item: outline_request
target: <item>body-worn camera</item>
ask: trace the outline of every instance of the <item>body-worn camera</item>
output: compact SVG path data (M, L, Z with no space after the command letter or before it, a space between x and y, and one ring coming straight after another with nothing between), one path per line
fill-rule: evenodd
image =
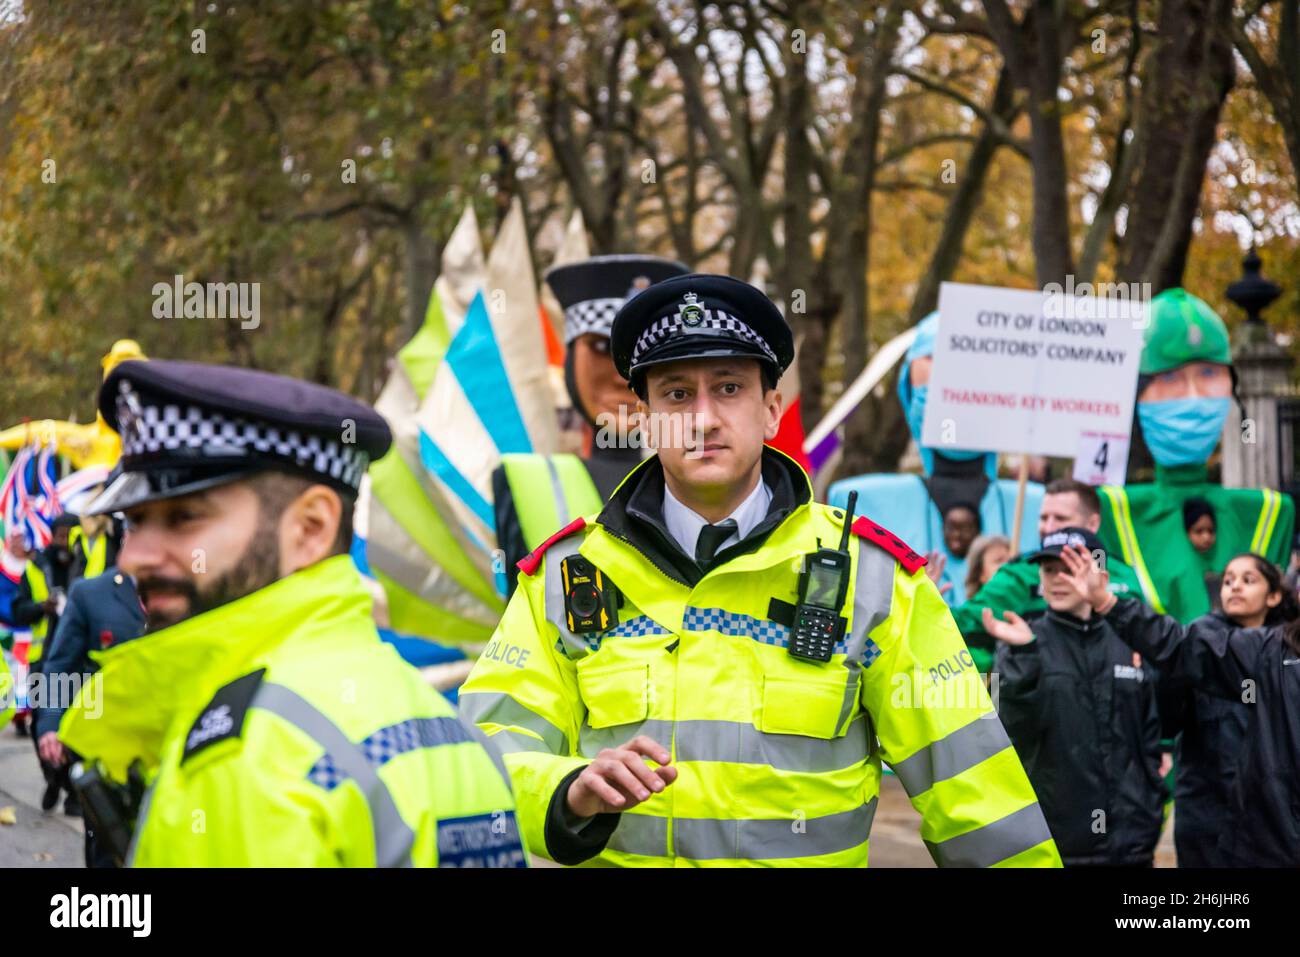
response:
M614 585L603 572L582 556L574 555L563 560L561 566L567 623L570 631L575 635L606 631L618 623L617 612L618 595Z

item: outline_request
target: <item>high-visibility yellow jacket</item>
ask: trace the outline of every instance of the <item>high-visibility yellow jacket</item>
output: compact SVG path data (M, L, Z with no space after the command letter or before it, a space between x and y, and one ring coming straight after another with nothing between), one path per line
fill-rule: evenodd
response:
M603 502L585 463L575 454L510 453L502 457L501 469L526 550L531 551L555 530L567 524L576 516L598 511ZM497 521L499 539L501 530L500 501L493 499L498 510Z
M81 578L91 578L103 574L107 567L108 536L105 532L93 538L86 534L80 525L70 531L69 544L75 555L79 552L84 565L81 571Z
M669 787L624 814L593 863L620 866L814 865L865 866L883 760L893 767L923 818L922 836L939 865L1059 866L1060 860L1029 782L980 681L946 604L910 550L866 520L854 524L850 586L842 612L848 626L829 663L798 660L787 653L789 620L804 555L840 540L844 512L812 502L807 476L791 459L767 449L762 474L774 492L770 516L741 544L723 550L706 572L691 575L680 560L667 560L667 532L627 514L661 515L663 470L653 457L632 472L598 516L578 523L522 561L518 588L493 638L460 693L462 716L475 721L501 748L513 779L525 840L533 851L553 857L557 792L601 750L646 734L671 751L679 776ZM565 621L562 560L576 553L588 558L623 594L616 625L599 634L574 635Z
M10 671L2 653L0 653L0 732L9 723L16 711L16 688Z
M50 590L44 568L35 561L29 559L26 564L24 573L31 595L32 601L38 605L50 598ZM49 617L42 613L40 617L30 625L31 636L28 657L28 665L34 665L42 659L45 640L49 635Z
M82 690L60 726L60 738L80 754L97 760L113 780L125 781L128 767L139 758L151 783L138 818L130 859L136 866L522 866L526 863L505 771L480 733L459 721L448 703L379 638L370 617L371 599L349 557L338 555L243 598L164 630L96 654L103 667Z

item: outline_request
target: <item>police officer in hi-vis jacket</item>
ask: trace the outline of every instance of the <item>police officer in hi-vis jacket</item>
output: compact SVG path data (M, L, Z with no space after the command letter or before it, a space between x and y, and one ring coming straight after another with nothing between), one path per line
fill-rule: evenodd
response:
M775 434L782 409L777 380L794 356L791 331L775 305L757 289L731 277L692 275L661 281L628 301L613 321L614 360L633 388L658 450L626 478L603 509L560 528L519 564L519 584L491 644L460 692L461 712L505 752L528 847L560 863L624 866L865 866L883 762L893 767L922 817L922 836L936 861L945 866L1059 866L1060 860L1029 781L993 709L947 606L912 549L869 519L813 502L808 476L793 460L763 444Z

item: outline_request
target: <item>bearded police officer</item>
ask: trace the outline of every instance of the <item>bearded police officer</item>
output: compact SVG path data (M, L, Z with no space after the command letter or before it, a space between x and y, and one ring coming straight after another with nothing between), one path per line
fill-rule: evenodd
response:
M597 511L621 481L641 461L640 446L629 441L628 429L619 427L631 417L623 413L635 401L626 380L615 367L610 351L610 331L614 316L627 299L656 282L689 272L681 263L657 257L637 255L606 255L555 267L544 277L564 310L566 353L564 371L570 401L583 420L583 455L522 453L506 454L492 478L497 539L506 561L508 594L514 594L516 564L551 533L577 516Z
M101 669L63 721L60 738L92 763L79 777L89 814L129 802L123 783L148 784L128 854L129 862L145 866L299 866L524 865L507 778L488 748L378 635L370 617L371 599L348 555L353 502L366 465L390 446L389 428L373 410L334 390L257 371L185 362L131 360L112 370L100 392L100 410L122 439L122 473L89 508L92 512L124 512L127 531L118 566L135 579L151 635L103 652ZM101 837L120 833L120 821L95 828Z
M883 759L894 768L923 818L922 835L940 865L1060 865L1041 810L941 596L911 549L868 519L812 502L809 478L793 460L763 444L776 433L782 408L776 380L794 357L791 332L777 308L756 288L729 277L693 275L662 281L628 301L613 323L613 355L638 396L638 409L658 451L629 474L600 513L562 527L520 563L519 586L488 649L461 690L461 710L501 746L515 787L522 829L531 849L564 864L590 862L618 866L766 864L865 866Z

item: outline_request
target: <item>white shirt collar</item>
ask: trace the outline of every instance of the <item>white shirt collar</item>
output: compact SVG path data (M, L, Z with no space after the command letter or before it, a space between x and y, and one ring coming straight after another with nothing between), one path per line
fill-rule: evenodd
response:
M700 530L709 522L676 498L665 484L663 510L666 528L687 556L694 556ZM772 497L771 491L762 478L749 495L728 517L737 520L737 530L720 544L718 551L741 540L766 517Z

